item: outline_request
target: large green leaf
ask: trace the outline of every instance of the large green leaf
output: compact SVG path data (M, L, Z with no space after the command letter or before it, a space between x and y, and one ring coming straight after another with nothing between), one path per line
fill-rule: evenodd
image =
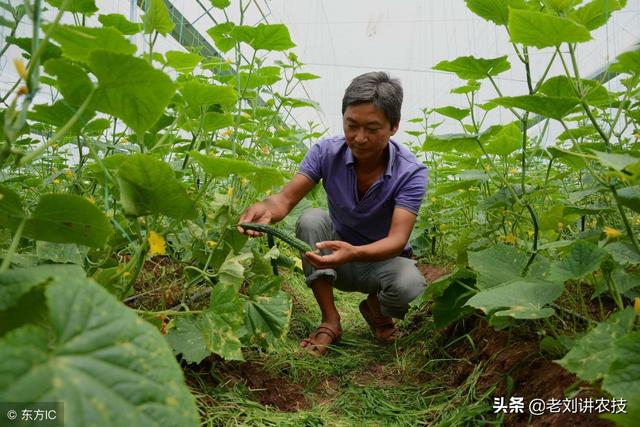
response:
M65 100L59 100L51 104L42 104L34 105L32 110L26 115L30 120L34 120L39 122L57 127L61 127L68 123L76 113L78 108L71 104ZM83 127L95 116L95 112L90 109L84 111L78 119L76 123L70 128L69 133L76 135L80 133Z
M113 28L99 28L83 27L67 25L59 25L53 31L51 37L55 40L60 43L64 55L73 60L88 63L92 52L98 50L102 51L129 55L135 53L137 47L132 44L117 30ZM44 25L45 30L49 30L49 25Z
M281 186L284 182L285 178L285 174L281 171L279 169L267 167L263 167L248 175L247 178L258 192L264 192L274 187Z
M577 170L586 169L587 165L587 157L583 154L563 149L556 147L548 147L547 150L553 158L558 160L570 167Z
M550 78L541 85L539 92L546 95L551 96L570 98L578 97L577 86L578 88L578 79L570 79L563 75ZM582 94L581 98L590 105L599 106L609 106L614 99L600 82L594 80L582 79L579 82Z
M466 80L472 79L475 80L480 80L488 77L497 75L511 68L506 55L501 57L489 59L480 58L476 58L472 56L467 56L459 57L451 61L441 61L432 68L436 70L456 73L459 78Z
M229 360L244 360L241 350L241 344L239 338L243 324L243 306L234 287L230 285L218 284L213 287L210 305L201 315L192 317L180 316L175 322L175 328L171 329L166 338L176 354L181 354L188 363L198 363L212 353L217 354Z
M124 161L118 170L117 177L120 189L120 200L126 215L140 216L152 214L160 214L179 219L192 218L196 215L195 204L189 197L186 191L176 178L175 173L169 165L149 155L141 154L134 154Z
M83 265L89 248L78 246L80 245L69 243L60 243L41 241L36 241L36 255L39 263L44 262L50 262L62 264L70 263L74 264Z
M168 51L164 54L167 60L167 65L175 69L176 71L187 74L192 72L195 67L202 61L203 57L195 53L184 52L180 51Z
M244 267L237 258L233 257L228 257L223 263L218 270L218 276L219 282L225 285L230 285L237 291L239 290L244 282Z
M232 49L235 45L237 41L232 35L232 31L235 26L234 22L224 22L226 23L219 24L207 30L207 32L211 37L214 41L216 47L225 53Z
M608 244L603 248L613 257L615 261L625 267L627 264L638 265L640 264L640 255L633 246L627 243L621 242L616 242ZM640 286L640 283L637 285Z
M468 251L468 258L470 267L478 273L477 287L482 290L491 288L520 277L523 270L527 263L528 258L526 254L511 246L503 244L499 244L477 252Z
M4 185L0 185L0 227L8 228L14 231L25 217L26 215L23 209L21 200L19 196L16 192Z
M512 42L540 48L557 46L563 43L572 43L590 41L591 37L588 29L582 25L570 19L541 12L521 10L511 10L510 12L508 25L510 37Z
M59 279L47 286L46 295L50 319L50 330L31 325L23 326L8 333L0 341L0 400L7 402L43 401L64 403L65 425L70 427L91 425L110 426L198 426L199 422L195 400L185 385L183 374L159 331L140 319L129 309L94 282L85 278L77 277L73 279Z
M71 0L66 3L65 11L77 13L84 14L89 16L98 11L98 8L95 3L95 0ZM46 0L49 4L59 9L64 2L64 0Z
M557 136L557 140L562 141L562 142L567 140L574 139L579 140L580 138L591 137L596 135L597 131L594 126L582 126L575 128L571 128L564 131L559 135Z
M516 108L535 113L547 117L559 120L573 110L576 105L580 102L578 98L539 95L528 95L509 97L501 97L493 99L492 101L504 107L511 108Z
M216 8L223 9L230 5L230 0L210 0L211 5Z
M142 27L141 24L128 21L123 15L116 13L111 14L99 15L98 19L101 24L105 27L112 27L116 29L125 35L131 35L136 34L141 31Z
M226 113L226 114L214 112L208 112L204 114L202 126L204 131L208 132L212 132L223 128L232 126L234 123L234 118L232 114Z
M589 30L593 30L606 24L611 15L611 13L622 8L626 5L626 0L593 0L572 12L568 16L584 26Z
M473 313L473 309L466 306L466 302L474 293L468 289L468 285L472 283L474 279L464 276L459 278L455 278L449 282L445 289L440 289L441 294L435 297L432 309L434 324L437 328L443 328Z
M429 152L448 153L454 151L462 153L467 153L480 154L481 150L476 137L465 134L450 134L446 135L431 135L427 136L421 150Z
M524 0L464 0L468 8L477 15L489 21L491 21L498 25L508 25L509 8L520 8L524 7Z
M233 33L238 39L247 43L255 50L282 51L296 46L292 41L287 27L283 24L259 24L256 26L237 26L233 29Z
M254 50L262 50L281 51L296 47L290 37L289 32L286 26L282 24L259 24L255 26L242 25L238 26L231 22L227 22L210 28L207 32L212 38L217 46L221 51L226 52L235 46L236 43L241 42L248 43Z
M231 86L216 86L200 82L196 80L191 80L182 85L180 91L183 97L191 108L198 108L202 106L215 104L228 105L232 105L236 103L238 97L236 91Z
M6 310L14 305L25 294L33 288L50 281L55 278L66 280L85 276L84 271L80 266L74 265L41 265L25 269L16 269L0 274L0 311Z
M485 145L486 152L490 154L495 154L503 156L507 156L520 148L522 144L523 135L518 124L514 122L503 127L494 135L490 136L488 141Z
M17 37L7 36L5 39L7 43L12 44L18 47L27 52L26 56L30 58L31 54L32 42L33 39L28 37ZM41 56L41 61L45 62L49 59L60 57L62 54L62 49L57 45L51 41L46 45ZM42 43L42 40L39 41Z
M105 245L113 231L108 218L100 209L83 197L72 194L44 194L40 199L37 206L27 221L24 231L24 235L39 240L63 243L75 243L99 248Z
M169 77L161 71L155 69L147 62L141 59L130 56L103 51L97 51L90 55L90 67L99 80L99 85L93 99L97 110L116 116L121 119L138 134L142 134L157 122L175 93L175 86Z
M470 114L470 109L464 108L463 109L451 106L447 106L445 107L435 108L434 111L444 116L452 118L456 120L462 120Z
M289 295L281 291L272 296L257 296L252 299L247 299L245 307L245 325L249 333L248 337L250 345L258 345L267 349L271 349L286 335L292 310L292 303Z
M592 382L604 378L613 359L616 345L616 339L631 331L634 322L635 314L632 307L614 314L605 322L599 324L587 334L578 340L571 350L557 363L584 380Z
M619 172L621 172L633 165L640 165L640 158L632 156L628 154L602 152L594 150L590 150L596 157L598 162L604 166L611 168Z
M637 50L626 52L622 54L617 57L617 62L611 66L612 71L627 73L632 74L640 74L640 49Z
M605 250L590 242L585 240L577 240L571 247L569 254L561 261L556 262L552 264L550 272L550 280L556 281L562 283L567 280L580 278L599 269L602 262L608 254Z
M625 206L635 211L636 212L640 213L640 185L633 186L627 187L618 190L618 196L621 203Z
M79 66L63 59L51 59L45 63L45 71L49 74L57 77L57 87L67 102L74 106L78 107L85 101L93 88L93 84L85 71Z
M603 388L614 396L627 399L640 396L640 330L620 338L615 341L615 360L611 364L608 372L605 376L602 385Z
M564 288L561 284L531 279L518 279L480 292L467 301L467 305L480 309L487 314L494 313L495 316L508 316L518 319L534 319L545 318L553 315L554 309L545 306L552 302L562 294Z
M584 0L543 0L542 2L545 6L547 8L555 12L560 15L564 15L568 11L578 4Z
M167 8L164 0L146 0L146 12L143 17L143 29L146 34L156 31L162 35L166 35L172 31L175 25Z
M237 174L246 174L254 171L258 168L248 161L234 159L214 157L207 156L197 152L191 152L192 157L197 161L207 174L213 177L220 177L227 176L234 173Z

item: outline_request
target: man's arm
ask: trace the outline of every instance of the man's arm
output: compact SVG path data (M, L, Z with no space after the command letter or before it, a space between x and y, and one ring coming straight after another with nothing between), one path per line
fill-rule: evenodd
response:
M321 249L328 249L333 252L329 255L323 256L310 252L304 253L308 260L317 268L334 268L347 262L358 261L371 262L385 260L400 255L407 243L416 220L416 214L402 208L395 208L393 212L391 226L387 237L366 245L356 246L350 244L342 241L327 241L318 243L317 247Z
M256 203L245 210L239 219L239 223L257 223L270 224L282 220L309 191L314 187L316 183L305 175L298 173L285 186L280 192L263 200L263 201ZM238 226L238 231L254 237L263 235L262 233L251 230L245 230Z

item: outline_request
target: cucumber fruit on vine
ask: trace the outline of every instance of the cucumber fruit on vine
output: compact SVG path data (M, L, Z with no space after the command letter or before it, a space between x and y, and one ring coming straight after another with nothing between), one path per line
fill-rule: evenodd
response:
M278 229L272 225L256 223L242 223L238 225L244 229L256 231L269 234L283 241L291 246L296 249L302 252L312 251L313 249L305 242Z

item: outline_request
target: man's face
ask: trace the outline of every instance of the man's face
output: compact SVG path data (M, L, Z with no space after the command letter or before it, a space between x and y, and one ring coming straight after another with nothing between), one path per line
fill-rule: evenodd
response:
M361 162L365 161L378 159L384 151L391 136L395 134L398 127L391 127L390 123L383 112L372 103L365 103L348 106L343 116L343 125L346 141L348 146L352 151L354 158Z

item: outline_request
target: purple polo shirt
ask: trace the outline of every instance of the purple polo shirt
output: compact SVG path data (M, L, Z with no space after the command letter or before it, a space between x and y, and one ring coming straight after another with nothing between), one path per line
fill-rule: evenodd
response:
M392 140L388 143L389 159L385 173L371 186L362 199L358 199L357 183L353 153L348 147L344 136L338 136L320 140L312 146L301 163L298 172L318 183L321 179L328 198L329 213L335 229L342 239L350 244L361 245L372 243L388 236L394 207L404 209L417 215L424 196L428 180L426 166L422 163L404 146Z

